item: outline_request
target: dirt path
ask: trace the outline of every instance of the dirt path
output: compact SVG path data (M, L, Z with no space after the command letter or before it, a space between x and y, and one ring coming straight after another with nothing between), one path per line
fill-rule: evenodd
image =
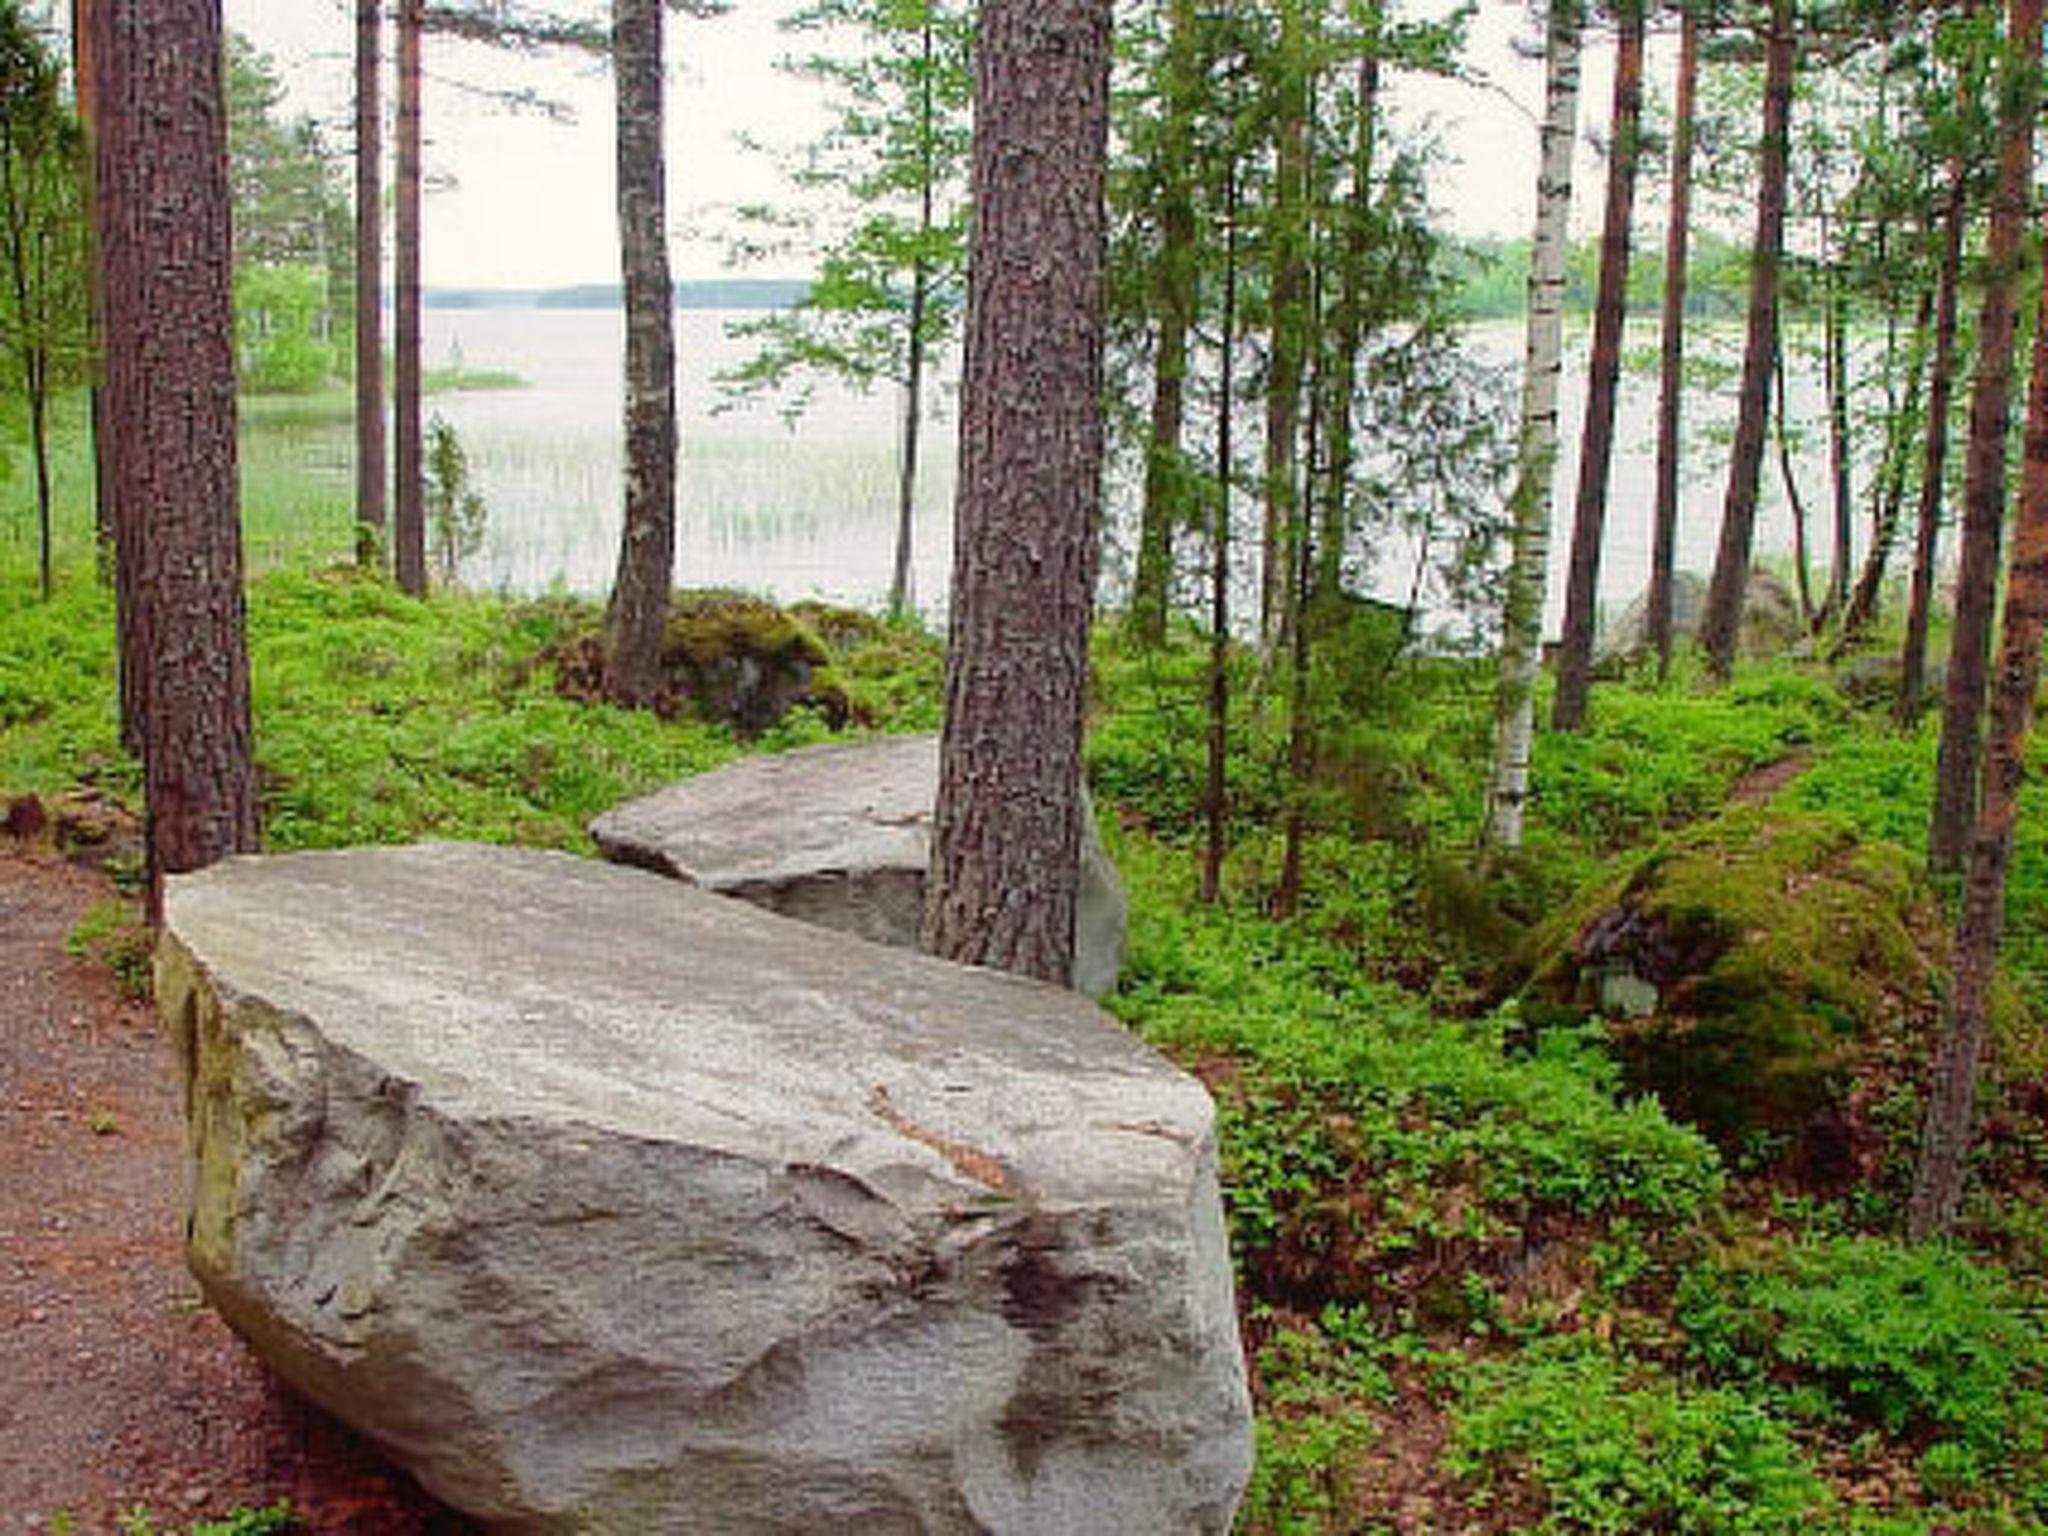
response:
M168 1050L148 1007L123 1001L105 967L67 955L64 941L88 907L110 894L104 878L28 852L0 836L0 1533L63 1529L62 1511L80 1536L116 1533L119 1513L147 1505L163 1532L183 1531L193 1519L289 1498L308 1531L420 1536L468 1530L336 1424L276 1384L201 1301L181 1259L183 1136Z

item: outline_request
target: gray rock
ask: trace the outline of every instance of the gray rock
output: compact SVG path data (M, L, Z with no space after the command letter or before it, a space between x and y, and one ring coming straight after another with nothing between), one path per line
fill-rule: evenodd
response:
M924 735L834 743L783 754L746 757L605 813L592 822L591 834L608 857L660 871L796 918L911 949L919 943L938 770L938 738ZM1075 989L1100 998L1115 986L1127 927L1127 902L1116 869L1099 842L1091 806L1084 817L1083 861L1076 930Z
M1746 658L1782 656L1809 639L1800 620L1796 596L1786 582L1764 567L1753 567L1744 590L1744 603L1738 631L1738 653ZM1604 676L1614 676L1651 653L1648 629L1648 590L1643 591L1627 607L1619 619L1604 631L1595 647L1595 670ZM1697 640L1708 592L1708 580L1694 573L1680 570L1673 575L1672 622L1674 643L1689 644Z
M191 1158L190 1263L211 1303L286 1379L382 1444L440 1498L506 1533L664 1533L1224 1533L1250 1469L1250 1417L1217 1184L1212 1105L1202 1089L1073 993L826 933L644 873L564 855L452 845L235 859L170 882L157 992L183 1064Z

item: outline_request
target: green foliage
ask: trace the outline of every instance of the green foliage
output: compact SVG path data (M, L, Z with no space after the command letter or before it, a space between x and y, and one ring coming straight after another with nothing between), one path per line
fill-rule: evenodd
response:
M328 321L326 277L317 267L295 262L244 266L236 274L234 298L236 372L239 388L262 393L309 394L319 389L339 371L341 360L332 338L325 333Z
M380 583L340 573L322 578L280 573L253 588L250 616L253 689L267 840L278 848L406 841L423 836L458 836L585 850L587 819L626 798L726 759L734 750L729 734L711 727L574 702L559 696L533 660L542 649L591 617L566 605L511 605L451 595L414 603Z
M107 898L91 905L65 940L67 953L108 966L122 995L137 1002L150 995L155 937L143 918L138 902L123 898Z
M280 1500L274 1504L257 1507L240 1506L217 1518L198 1520L190 1526L186 1536L284 1536L302 1528L288 1500ZM116 1528L121 1536L176 1536L161 1525L147 1506L137 1505L116 1516Z
M1255 1421L1255 1467L1239 1508L1236 1530L1246 1536L1313 1536L1344 1527L1344 1512L1358 1463L1373 1439L1370 1417L1342 1406L1333 1409L1280 1417L1262 1415Z
M430 417L426 427L425 502L430 536L442 584L455 585L462 560L475 552L481 543L488 513L482 496L471 487L467 456L453 428L437 413Z
M1546 1533L1624 1536L1651 1530L1689 1536L1795 1536L1829 1506L1828 1493L1782 1424L1738 1391L1695 1391L1584 1340L1567 1337L1470 1369L1456 1415L1450 1464L1494 1499L1514 1509L1531 1500L1540 1518L1516 1527Z
M750 205L739 210L748 233L735 254L744 261L815 244L816 275L799 304L730 325L731 334L760 342L759 352L719 381L734 396L782 395L792 418L807 408L817 378L834 378L865 390L880 381L908 384L913 348L929 356L953 334L964 301L970 10L949 0L813 0L782 24L811 43L811 51L784 62L786 70L828 91L837 115L821 137L803 150L787 174L807 194L803 216L790 215L787 203ZM844 214L819 218L818 205L837 202Z
M1962 1448L1937 1458L1936 1479L1964 1464L2029 1468L2037 1480L2048 1476L2048 1346L2039 1303L2024 1299L1998 1270L1951 1248L1861 1236L1730 1248L1690 1273L1679 1291L1677 1311L1695 1357L1718 1375L1770 1386L1791 1404L1814 1404L1882 1428L1886 1433L1951 1436ZM2048 1518L2048 1481L2042 1481L2042 1514Z

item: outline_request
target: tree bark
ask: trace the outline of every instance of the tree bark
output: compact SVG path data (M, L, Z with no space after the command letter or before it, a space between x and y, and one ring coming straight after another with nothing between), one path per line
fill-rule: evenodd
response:
M976 55L972 237L963 373L951 636L924 941L933 954L1063 983L1071 977L1083 812L1080 761L1103 442L1104 204L1111 10L1108 0L981 0Z
M1751 256L1751 281L1737 421L1716 557L1699 634L1711 673L1723 681L1732 674L1749 572L1769 410L1769 386L1778 333L1779 275L1786 210L1790 123L1797 45L1791 0L1772 0L1767 38L1762 133L1759 149L1757 216Z
M2025 768L2026 745L2036 703L2044 630L2048 630L2048 287L2044 290L2034 341L2021 486L2007 580L2003 638L1994 688L1981 799L1970 842L1963 908L1957 932L1953 985L1933 1068L1920 1156L1908 1209L1908 1233L1916 1240L1943 1234L1954 1224L1964 1194L1974 1098L1986 1041L1990 993L2003 929L2006 887ZM2038 38L2039 9L2029 24Z
M387 465L384 407L382 286L381 0L357 0L355 52L355 368L356 512L359 562L369 567L383 560L387 518Z
M1597 613L1598 581L1606 517L1626 311L1636 173L1639 159L1645 21L1639 0L1622 0L1617 9L1618 39L1611 118L1611 144L1585 418L1582 433L1574 527L1552 728L1571 732L1583 727L1590 688Z
M1917 510L1916 545L1894 718L1903 730L1918 723L1923 703L1927 647L1933 599L1955 377L1961 275L1967 201L1967 175L1964 161L1959 156L1951 166L1951 181L1942 223L1942 251L1937 278L1933 355L1930 363L1922 475Z
M1235 465L1232 428L1235 400L1235 347L1238 301L1238 169L1233 161L1224 166L1223 264L1218 379L1214 513L1211 545L1206 764L1204 803L1205 839L1198 894L1205 905L1219 901L1228 833L1228 756L1230 575L1231 527Z
M393 441L395 472L392 525L396 579L402 592L422 597L426 590L423 427L421 402L422 64L423 0L398 0L398 110L394 231L394 408Z
M1557 398L1562 364L1562 327L1572 167L1580 73L1581 0L1551 0L1547 23L1545 107L1535 229L1532 245L1517 470L1510 501L1512 538L1495 709L1495 752L1483 841L1489 849L1512 850L1521 846L1534 735L1534 697L1539 666L1558 426Z
M1359 360L1365 337L1365 293L1372 229L1371 203L1382 68L1377 8L1368 11L1354 105L1350 196L1341 216L1341 250L1337 301L1332 319L1327 388L1322 391L1323 436L1328 444L1321 505L1317 523L1317 557L1312 606L1327 613L1341 591L1344 558L1350 531L1350 482L1356 459L1353 407Z
M1898 536L1915 430L1931 426L1921 420L1922 390L1931 341L1936 294L1935 284L1927 283L1920 292L1905 369L1905 397L1900 403L1895 389L1889 390L1891 405L1880 471L1872 486L1872 538L1844 612L1835 654L1839 655L1861 640L1877 616L1882 589Z
M926 349L926 329L932 274L926 246L933 229L936 168L933 141L935 128L934 79L936 43L933 19L928 11L922 24L920 44L923 69L919 79L919 247L912 269L912 285L907 323L902 435L899 463L898 518L896 544L888 604L891 618L903 619L910 607L916 490L919 470Z
M2043 0L2012 0L2008 13L2008 62L2000 78L2001 126L2000 172L1988 233L1966 456L1961 540L1929 843L1930 864L1939 872L1960 872L1977 811L1981 732L1995 610L2004 507L2017 300L2033 160L2034 115L2039 96Z
M1292 633L1295 550L1302 533L1299 440L1309 340L1309 285L1310 243L1308 183L1310 168L1311 63L1310 23L1303 0L1278 0L1279 15L1273 199L1269 239L1271 332L1266 402L1265 501L1261 583L1261 641L1270 648Z
M1681 6L1680 49L1675 93L1662 312L1651 574L1646 607L1648 637L1658 656L1660 677L1668 674L1672 650L1672 618L1680 476L1685 310L1687 293L1692 166L1699 49L1699 0L1689 0Z
M220 0L95 0L89 49L97 114L96 223L104 275L108 447L112 457L119 599L128 611L123 633L140 700L152 921L160 917L163 878L257 846L258 829L237 505L230 226Z
M1833 520L1834 559L1820 623L1841 618L1848 604L1853 538L1852 450L1849 421L1847 335L1849 325L1847 278L1836 262L1828 269L1824 343Z
M1156 647L1164 642L1172 582L1174 533L1187 516L1184 506L1189 475L1182 448L1190 336L1195 310L1198 260L1193 181L1192 121L1201 89L1195 0L1169 0L1166 13L1167 32L1160 175L1161 195L1159 245L1152 264L1151 285L1157 328L1145 475L1130 617L1132 636L1141 646Z
M607 617L606 690L613 700L633 707L649 704L657 691L675 557L675 489L677 444L673 316L675 299L668 264L665 204L663 0L613 0L613 61L616 84L616 190L625 309L625 505L620 555Z

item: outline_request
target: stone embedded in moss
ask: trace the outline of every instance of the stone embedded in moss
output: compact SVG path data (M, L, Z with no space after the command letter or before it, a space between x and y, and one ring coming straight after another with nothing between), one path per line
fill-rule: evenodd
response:
M1858 1176L1879 1152L1853 1091L1860 1074L1882 1060L1915 1061L1937 1012L1948 940L1929 891L1909 857L1895 846L1862 842L1846 823L1748 806L1686 829L1601 883L1541 931L1528 995L1537 1012L1602 1015L1631 1087L1656 1093L1673 1113L1697 1125L1729 1151L1779 1144L1805 1173L1823 1183Z

